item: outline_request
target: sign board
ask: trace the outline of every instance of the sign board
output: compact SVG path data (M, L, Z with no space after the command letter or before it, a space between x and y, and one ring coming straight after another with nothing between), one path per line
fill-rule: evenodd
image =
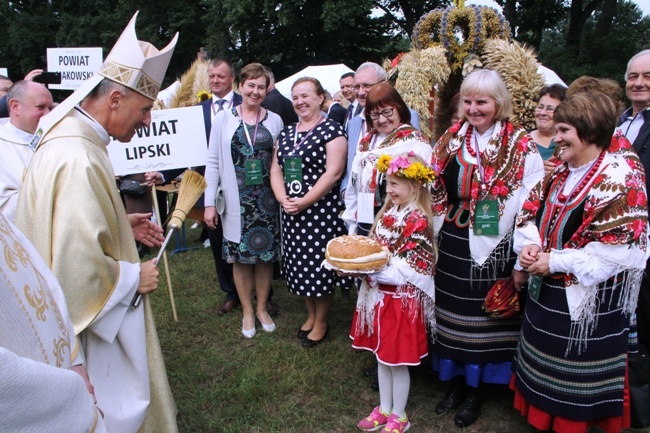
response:
M8 74L8 69L6 68L0 68L0 75L2 75L6 77L10 76Z
M107 149L116 175L123 175L206 165L207 147L203 110L201 106L194 106L182 108L151 111L152 120L150 126L137 129L133 138L128 144L113 140L109 144Z
M99 71L103 61L102 48L96 47L92 48L47 48L47 72L61 72L62 80L60 85L52 84L48 86L51 89L76 90L85 81L98 71Z

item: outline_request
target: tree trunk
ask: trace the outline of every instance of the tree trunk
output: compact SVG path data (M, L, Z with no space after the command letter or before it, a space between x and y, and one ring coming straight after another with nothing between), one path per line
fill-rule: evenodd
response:
M580 48L580 43L583 27L589 17L604 0L589 0L583 9L583 0L572 0L570 10L569 23L569 27L566 38L566 48L576 56L579 54Z
M498 4L502 6L503 14L506 19L510 24L510 29L513 36L516 35L516 31L518 26L517 13L516 8L517 4L517 0L502 0L497 2Z
M597 22L595 35L597 39L606 38L610 33L614 17L615 17L617 9L617 0L605 0L601 9L601 14Z

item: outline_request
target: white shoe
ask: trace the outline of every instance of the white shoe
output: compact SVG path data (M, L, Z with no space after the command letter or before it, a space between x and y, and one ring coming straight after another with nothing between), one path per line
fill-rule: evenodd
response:
M262 325L263 330L268 333L274 332L276 329L276 324L274 323L268 324L261 323Z
M206 248L210 248L211 245L210 240L211 239L206 239L203 243L203 247Z
M264 331L268 333L274 332L276 329L276 325L272 320L271 324L264 324L258 316L257 318L260 322Z
M242 321L242 331L241 331L243 336L248 339L252 339L256 334L256 329L254 326L253 328L248 330L244 329L244 318Z
M200 226L199 222L195 222L195 223L191 225L191 229L196 229Z

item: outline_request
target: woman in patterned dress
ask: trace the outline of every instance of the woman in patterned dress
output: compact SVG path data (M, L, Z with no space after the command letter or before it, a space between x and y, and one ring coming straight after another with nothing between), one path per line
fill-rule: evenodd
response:
M322 115L321 110L325 93L319 81L313 78L305 77L297 80L292 86L292 100L294 108L300 119L298 123L285 127L280 134L272 167L272 186L276 198L282 207L283 270L289 290L294 294L305 297L308 316L297 334L305 348L313 347L323 341L328 330L327 319L332 300L332 293L338 278L334 272L321 267L327 242L333 238L344 234L344 224L338 217L343 208L339 195L340 180L344 173L347 150L347 140L343 129L340 124Z
M643 168L628 142L619 131L612 137L617 118L616 106L606 95L596 92L578 94L569 97L555 109L556 134L555 138L563 164L532 191L519 217L515 237L515 250L520 252L520 264L530 272L524 320L515 362L515 372L511 386L516 390L515 405L534 427L543 430L551 429L559 433L584 433L594 424L609 433L616 433L629 426L629 406L624 404L629 318L634 311L647 256L647 201Z
M456 409L455 424L465 428L477 419L481 406L480 383L509 384L511 375L511 367L521 325L521 314L505 319L492 319L481 308L487 294L496 281L511 278L516 255L512 250L512 238L516 215L529 192L543 176L542 161L532 140L524 129L509 122L511 107L510 96L499 74L490 70L478 70L467 76L460 88L460 121L449 128L434 147L432 166L439 175L433 185L432 198L435 231L438 236L439 256L436 277L436 326L433 365L441 380L452 382L447 395L436 405L436 414L443 415ZM515 272L516 282L521 285L524 273ZM487 214L490 224L483 223Z
M266 308L272 279L273 265L279 258L279 207L271 189L270 170L274 143L283 125L279 116L260 107L270 82L262 64L252 63L241 69L239 80L239 89L242 96L242 104L229 110L223 110L214 117L211 133L205 175L208 185L205 195L206 205L204 213L204 221L213 230L217 224L222 224L224 236L223 256L228 262L233 264L233 276L243 311L242 334L249 339L255 335L255 316L261 323L264 331L271 332L275 330L275 325ZM223 197L224 208L217 211L218 194ZM252 295L254 289L257 297L256 313L253 308Z

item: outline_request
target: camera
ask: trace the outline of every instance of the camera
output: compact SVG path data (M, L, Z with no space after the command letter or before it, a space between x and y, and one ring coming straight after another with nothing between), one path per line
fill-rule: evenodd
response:
M34 82L38 82L44 84L61 84L61 72L44 72L39 75L35 76L33 79Z

